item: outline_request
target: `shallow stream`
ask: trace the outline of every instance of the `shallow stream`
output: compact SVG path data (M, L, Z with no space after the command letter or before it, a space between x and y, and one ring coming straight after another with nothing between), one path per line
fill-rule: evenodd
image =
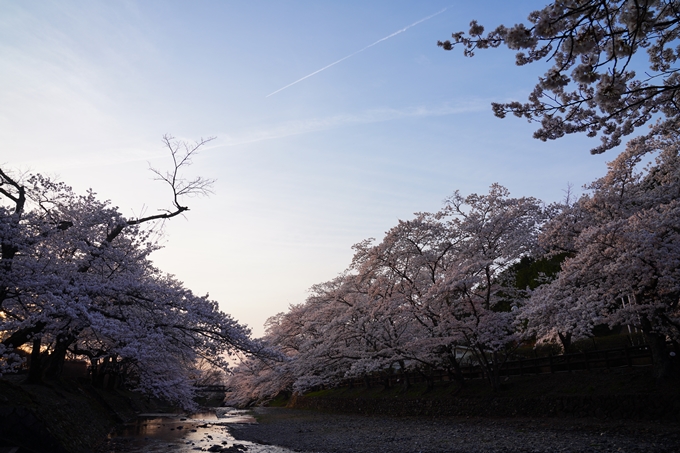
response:
M198 451L225 453L247 452L252 453L291 453L291 450L276 446L258 444L251 442L234 440L229 431L229 425L257 423L249 412L232 408L216 408L215 411L198 413L193 415L171 414L140 414L135 422L126 424L110 436L105 453L194 453Z

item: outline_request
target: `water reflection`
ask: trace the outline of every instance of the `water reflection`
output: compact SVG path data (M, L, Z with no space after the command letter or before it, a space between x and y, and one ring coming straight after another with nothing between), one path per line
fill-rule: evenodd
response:
M194 453L198 451L205 451L227 453L247 452L252 453L288 453L290 450L274 446L257 444L245 441L236 441L229 433L228 426L233 424L256 423L255 419L246 411L229 408L216 408L215 411L198 413L190 416L179 414L141 414L135 422L126 424L111 436L106 446L105 453Z

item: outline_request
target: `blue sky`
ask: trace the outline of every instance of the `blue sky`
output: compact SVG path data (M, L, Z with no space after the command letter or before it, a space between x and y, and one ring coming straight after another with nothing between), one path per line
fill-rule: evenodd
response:
M379 238L400 219L409 218L414 211L436 211L453 191L484 193L494 181L506 185L514 196L535 196L549 202L560 199L569 182L577 188L604 174L606 162L615 155L591 156L592 141L582 136L545 143L530 138L535 127L516 117L501 120L492 116L491 101L524 100L545 66L515 67L513 53L503 49L481 52L474 58L464 58L461 51L444 52L435 43L477 19L488 28L522 22L531 11L545 5L540 1L171 1L59 1L21 2L0 0L0 133L3 145L0 161L4 168L54 175L80 191L90 188L131 216L165 207L168 198L161 185L153 182L147 168L168 166L160 139L165 132L186 140L217 136L196 159L189 173L217 179L214 196L191 200L188 216L166 224L165 249L156 254L155 262L199 294L208 292L222 307L260 336L265 319L304 300L309 286L333 278L351 262L351 245L369 237ZM276 91L364 48L361 52L280 91ZM446 10L366 49L372 44L446 8Z

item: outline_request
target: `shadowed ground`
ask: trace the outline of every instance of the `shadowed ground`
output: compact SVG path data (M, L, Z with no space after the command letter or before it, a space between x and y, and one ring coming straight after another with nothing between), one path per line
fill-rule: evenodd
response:
M470 452L628 452L680 452L680 429L676 423L621 421L607 421L591 419L532 419L528 418L396 417L337 414L308 410L269 407L253 409L259 424L231 427L231 433L237 439L278 445L299 451L337 453Z

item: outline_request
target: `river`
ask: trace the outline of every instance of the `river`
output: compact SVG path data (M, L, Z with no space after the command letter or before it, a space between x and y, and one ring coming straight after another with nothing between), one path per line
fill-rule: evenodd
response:
M215 411L197 413L192 415L172 414L140 414L137 420L122 426L110 436L103 453L194 453L198 451L229 453L292 453L292 451L278 446L257 444L252 442L235 440L228 430L231 425L258 423L248 412L231 408L216 408Z

